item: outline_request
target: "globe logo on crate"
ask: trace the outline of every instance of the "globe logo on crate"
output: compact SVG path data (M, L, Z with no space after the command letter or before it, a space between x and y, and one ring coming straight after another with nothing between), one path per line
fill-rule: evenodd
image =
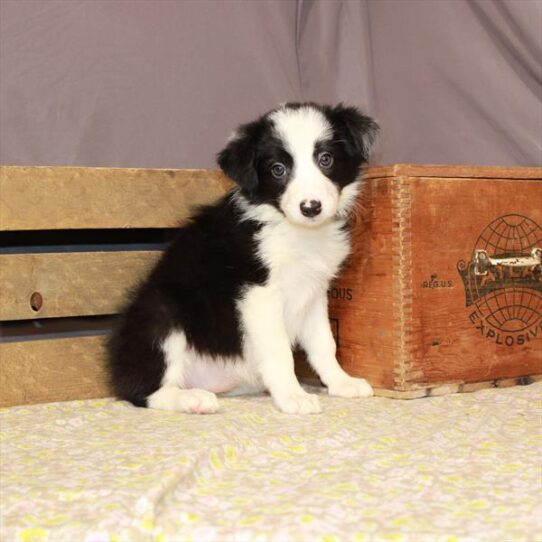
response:
M472 309L468 316L470 321L479 333L485 338L509 347L526 344L542 335L542 229L538 224L528 217L517 214L509 214L497 218L485 227L474 245L470 261L459 260L457 267L465 287L466 305Z

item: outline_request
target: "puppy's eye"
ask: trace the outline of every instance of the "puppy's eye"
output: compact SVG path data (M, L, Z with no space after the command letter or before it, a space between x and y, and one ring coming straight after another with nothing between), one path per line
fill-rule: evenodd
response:
M330 168L333 164L334 160L332 155L329 152L325 151L318 154L318 165L324 168Z
M282 179L286 174L286 169L284 165L280 163L274 163L271 167L271 173L275 179Z

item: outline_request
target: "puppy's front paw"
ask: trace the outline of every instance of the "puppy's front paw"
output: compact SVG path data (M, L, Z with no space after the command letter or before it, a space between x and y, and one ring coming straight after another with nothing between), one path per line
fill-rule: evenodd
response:
M298 392L278 398L274 398L278 409L284 413L291 414L313 414L322 412L318 396L301 391L303 392Z
M370 384L364 379L357 378L346 376L337 381L330 384L328 390L329 395L348 398L359 397L371 397L374 393Z
M147 398L147 404L149 408L170 411L176 411L188 413L207 414L219 411L219 404L215 394L206 390L200 389L181 389L175 386L168 387L162 387Z
M179 399L179 410L187 413L202 414L209 414L217 412L219 409L219 405L218 400L215 394L203 389L191 389L187 390L180 390L181 392Z

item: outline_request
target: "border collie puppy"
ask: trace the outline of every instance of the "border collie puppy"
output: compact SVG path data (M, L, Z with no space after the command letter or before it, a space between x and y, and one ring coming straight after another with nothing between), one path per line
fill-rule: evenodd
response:
M332 395L343 397L368 397L373 390L365 380L348 376L336 361L336 347L328 319L327 288L350 251L347 219L357 197L361 167L366 161L378 128L373 120L352 107L294 103L283 105L235 131L218 157L219 166L238 186L216 204L201 209L178 234L150 275L137 290L110 342L110 374L115 395L138 406L193 413L212 413L220 409L216 393L240 394L267 390L280 411L293 414L317 413L321 410L318 397L303 390L295 376L292 349L296 343L306 351L310 363Z

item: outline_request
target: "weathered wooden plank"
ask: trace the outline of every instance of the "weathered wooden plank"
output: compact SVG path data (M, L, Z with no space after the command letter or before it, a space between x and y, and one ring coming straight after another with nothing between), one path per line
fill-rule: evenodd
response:
M162 228L173 227L189 215L196 206L212 202L224 194L232 184L220 171L196 169L182 170L58 167L34 167L2 166L0 170L0 230L96 229L101 228Z
M341 273L330 290L329 301L329 311L338 343L337 356L340 363L349 374L367 379L374 386L384 388L394 388L396 379L394 372L398 357L398 347L395 335L396 307L394 303L394 279L392 221L393 211L390 184L387 179L373 179L365 185L360 197L360 205L352 219L352 252Z
M94 336L72 338L0 343L0 407L48 402L95 398L111 396L104 362L106 336Z
M33 254L10 254L0 255L0 320L16 320L40 318L113 314L118 312L128 291L140 281L161 255L161 251L114 251L108 252L53 253ZM38 299L34 294L41 296L42 304L40 310L35 310Z
M161 228L174 226L191 212L194 207L215 200L233 185L218 170L168 170L160 169L2 166L0 172L0 230L85 229L108 228ZM542 168L395 165L370 167L366 171L366 178L385 177L402 175L432 177L530 179L542 179Z
M381 178L407 176L412 177L439 178L439 179L456 178L489 179L535 179L542 180L542 167L536 167L483 166L463 165L430 165L408 164L396 164L392 165L373 166L365 169L365 178Z
M0 407L5 407L26 404L99 398L113 396L109 387L105 360L106 352L105 347L106 335L99 336L0 343ZM504 387L523 383L526 378L505 380L493 380L467 385L431 387L402 391L379 388L375 388L375 395L400 399L411 399L452 393L458 391L471 391L493 387ZM529 382L541 380L541 375L532 375L527 377ZM310 383L318 385L317 379L313 379ZM301 372L302 377L306 374Z

